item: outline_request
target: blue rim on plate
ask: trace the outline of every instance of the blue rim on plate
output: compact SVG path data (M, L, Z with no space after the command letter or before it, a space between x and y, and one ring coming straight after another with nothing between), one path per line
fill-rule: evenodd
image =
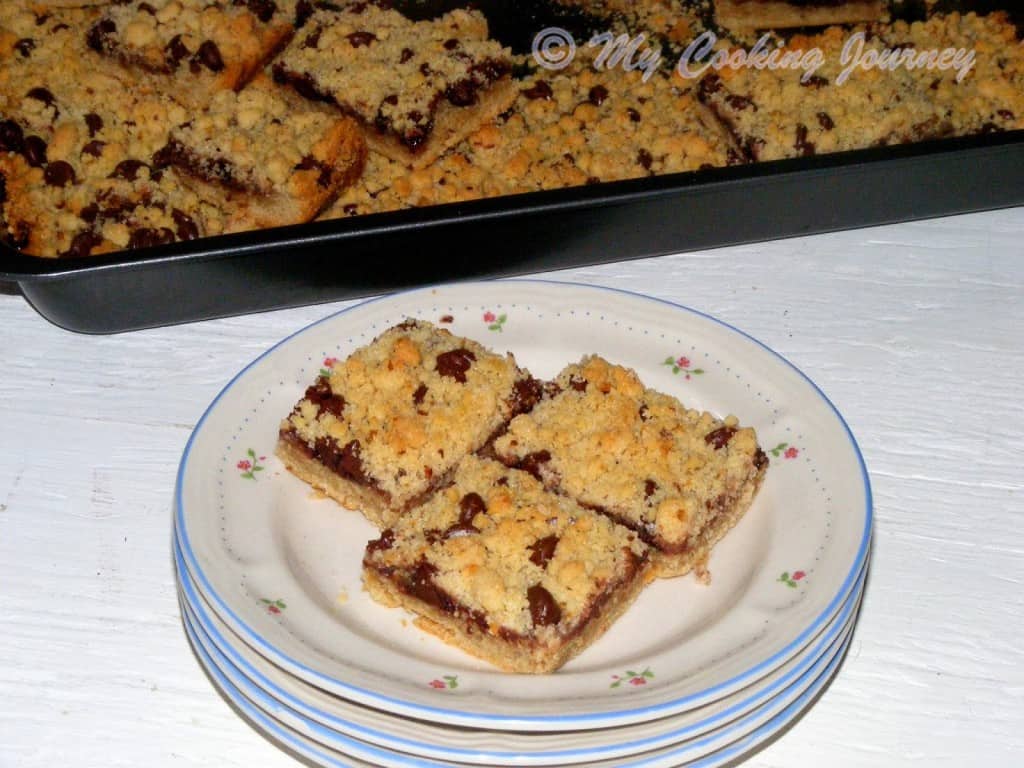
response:
M352 768L355 764L342 761L358 759L346 754L344 757L313 739L303 736L288 726L272 718L251 702L240 692L208 655L186 617L184 627L194 651L214 683L231 703L238 708L256 730L264 733L280 744L311 760L329 768ZM847 651L852 638L851 631L825 668L808 688L784 709L769 720L740 739L689 762L671 764L683 768L715 768L747 756L767 740L795 722L810 706L833 678ZM344 738L355 749L384 758L394 765L421 766L438 764L416 757L396 753ZM665 759L672 759L674 750L669 748L654 756L641 756L633 760L626 758L616 764L622 768L645 768L656 766L663 768ZM712 734L689 744L689 748L700 745L703 741L714 739ZM307 726L316 733L330 730L312 723ZM358 768L373 766L361 761Z
M812 640L848 597L869 556L873 516L871 487L863 457L848 425L836 407L812 380L787 360L747 333L706 314L669 301L617 289L544 280L510 280L482 283L487 286L506 284L518 287L525 285L552 286L614 294L654 303L698 317L737 335L759 347L806 383L821 400L840 426L856 461L864 499L863 524L853 561L839 587L825 607L782 648L739 674L694 693L646 706L625 706L613 712L541 715L472 712L455 706L434 706L390 696L328 676L288 656L267 641L247 623L215 589L196 556L189 538L182 495L182 488L194 442L211 413L237 382L252 368L289 341L317 326L376 303L396 299L394 295L376 298L344 309L293 333L255 359L232 378L208 407L198 422L184 450L175 485L175 521L183 558L199 589L217 613L229 623L249 645L275 663L283 662L302 672L305 679L326 684L335 692L347 693L361 703L415 717L494 728L527 729L534 727L552 729L600 728L622 723L624 719L636 721L670 715L749 684L779 665ZM444 287L440 286L402 293L398 297L414 297Z
M402 752L409 752L431 758L486 764L513 762L519 765L548 765L571 758L575 764L588 759L610 759L659 748L691 739L708 731L732 724L743 725L738 720L791 686L805 682L810 670L833 649L839 637L851 634L866 575L866 569L859 575L856 587L828 630L814 639L815 648L794 668L749 698L735 703L712 717L659 735L628 742L618 741L608 746L569 750L541 751L528 753L456 748L440 744L430 744L361 726L316 708L277 686L237 653L231 642L212 624L199 596L191 583L176 543L174 551L179 584L190 615L185 620L214 646L217 666L223 670L227 664L238 674L269 695L263 708L280 705L341 735ZM209 657L209 647L203 643Z

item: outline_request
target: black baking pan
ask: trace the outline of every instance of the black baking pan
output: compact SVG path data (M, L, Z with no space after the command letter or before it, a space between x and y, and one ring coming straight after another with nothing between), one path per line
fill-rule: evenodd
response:
M716 169L365 216L226 236L80 260L41 259L6 250L0 256L0 278L18 283L26 299L48 320L71 331L108 333L362 296L431 282L518 274L1024 204L1024 130L1007 133Z
M370 215L217 237L84 259L49 259L27 256L0 244L0 280L17 284L25 298L48 320L71 331L109 333L363 296L428 283L533 272L1004 207L1024 204L1024 131L1008 132L721 168ZM497 35L521 51L536 31L553 21L584 34L601 23L576 11L555 10L547 0L510 3L478 1ZM416 0L410 4L426 16L460 3L452 0Z

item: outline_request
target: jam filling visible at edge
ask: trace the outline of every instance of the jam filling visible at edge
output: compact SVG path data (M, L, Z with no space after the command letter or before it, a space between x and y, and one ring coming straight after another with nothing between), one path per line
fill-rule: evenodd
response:
M388 549L393 545L394 537L390 530L384 532L379 540L371 541L368 545L364 565L391 583L402 593L457 618L464 620L467 633L471 635L478 632L497 635L503 641L524 645L536 645L536 637L503 627L492 629L483 612L464 605L439 586L433 578L438 569L424 559L412 566L405 568L382 566L369 561L376 551ZM565 631L559 634L567 643L581 634L591 621L599 617L605 605L620 586L632 583L647 557L627 551L625 568L626 572L622 579L605 584L599 594L590 602L577 620Z

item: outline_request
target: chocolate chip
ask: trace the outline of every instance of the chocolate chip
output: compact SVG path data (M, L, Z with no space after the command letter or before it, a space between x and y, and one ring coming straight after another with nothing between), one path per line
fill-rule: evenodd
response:
M400 55L400 63L406 63L413 58L414 54L413 50L409 48L403 48Z
M318 417L328 412L340 420L342 418L346 404L344 397L333 392L327 377L321 375L314 384L305 391L304 398L316 405L318 409L317 413Z
M315 10L310 0L299 0L296 5L295 10L295 26L300 29L309 19L313 14Z
M823 77L815 75L811 75L806 79L801 79L801 86L810 88L817 89L828 85L829 81Z
M542 399L544 391L542 382L532 377L528 377L518 380L514 385L514 393L512 401L512 410L514 414L519 414L528 412Z
M479 86L470 78L465 78L454 83L447 88L445 92L445 96L452 105L459 107L466 107L471 106L477 103Z
M5 120L0 123L0 151L13 152L21 152L24 145L24 138L22 128L17 123L12 120Z
M561 618L561 610L551 593L539 584L528 588L527 594L533 626L545 626L558 624Z
M398 104L399 98L398 94L390 94L383 99L383 103L393 106L395 106Z
M338 443L331 438L325 437L316 439L314 446L315 457L321 460L329 469L342 476L361 484L371 485L374 481L366 472L361 459L361 446L358 440L354 440L339 448Z
M88 113L85 117L85 122L88 129L90 138L93 138L104 126L104 121L100 115L93 113Z
M67 250L60 254L65 257L82 257L90 255L93 249L104 241L102 236L91 230L87 230L76 235L72 240Z
M333 174L333 170L330 165L317 159L312 155L306 155L302 159L295 167L296 170L318 170L319 174L317 180L318 185L325 188L331 186Z
M725 97L726 103L734 109L740 111L753 107L755 111L757 111L753 101L748 97L736 94L731 94Z
M759 447L753 459L753 463L756 469L759 471L765 468L769 464L769 460L764 451Z
M139 160L129 158L118 163L114 169L107 178L121 178L130 181L137 181L138 173L143 167L148 168L147 164Z
M278 9L276 4L271 0L234 0L235 5L244 5L248 7L252 13L254 13L259 20L264 23L268 23L273 17Z
M609 96L609 91L604 85L596 85L590 89L588 96L588 101L595 106L601 106L606 101Z
M473 352L464 348L460 348L438 355L436 361L436 370L440 376L452 378L459 383L466 383L467 379L466 375L476 358Z
M379 551L386 551L393 547L395 539L395 532L391 529L385 529L377 540L372 540L367 544L366 551L367 556Z
M650 172L653 162L653 155L646 149L642 148L638 151L637 158L637 163L646 170Z
M646 404L642 404L638 410L638 415L641 420L645 422L649 419L649 408Z
M416 406L421 405L428 391L428 387L424 384L420 384L413 394L413 402Z
M65 161L56 161L48 164L44 172L44 179L47 184L51 186L60 188L77 181L73 167Z
M586 392L589 382L586 378L574 374L570 377L569 384L572 389L578 392Z
M89 30L86 36L87 45L92 49L99 53L105 53L108 49L112 48L111 39L118 29L115 22L110 19L102 19L92 26Z
M540 451L528 454L516 463L516 467L530 474L540 481L541 475L540 467L551 460L551 455L549 451L545 450Z
M802 124L798 124L796 130L796 137L794 147L802 156L811 156L815 154L815 144L808 141L808 128Z
M659 486L658 486L657 482L652 479L646 479L644 485L644 493L645 499L650 498L657 490Z
M530 561L541 568L545 568L554 555L557 546L559 542L559 537L555 535L550 535L536 541L527 548L531 551Z
M302 49L315 49L318 47L323 29L319 27L314 30L302 41Z
M712 74L704 77L700 82L698 88L698 99L703 102L707 101L709 97L721 90L722 86L721 78L717 74Z
M24 147L22 153L27 163L33 167L42 167L47 161L47 146L45 141L39 136L32 135L25 138L24 143Z
M353 203L343 205L343 212L348 216L353 216L358 214L358 205Z
M1015 119L1015 115L1011 110L1005 109L997 109L997 115L1005 120L1010 121Z
M170 229L165 227L157 228L150 228L145 227L134 230L129 239L128 248L132 249L149 248L174 242L175 239L174 234Z
M97 203L93 202L83 207L79 213L79 217L88 223L93 223L97 218L99 214L99 207Z
M641 122L641 113L634 108L631 107L627 109L627 114L631 122L637 123Z
M459 524L472 526L476 516L487 511L486 505L482 497L474 491L463 496L459 503L460 512L459 519Z
M449 314L440 317L438 322L445 324L450 324L454 322L454 317Z
M453 51L460 47L460 43L458 39L450 38L443 43L444 49L448 51Z
M724 448L730 441L736 432L736 428L727 426L723 426L709 433L705 437L705 443L717 450Z
M368 31L361 30L348 34L346 37L353 48L365 47L370 45L378 39L374 34Z
M827 112L822 111L817 113L818 122L822 129L828 131L832 130L835 126L834 121Z
M182 61L190 56L191 52L183 41L181 34L177 34L169 41L165 47L165 60L168 69L172 71L177 69Z
M553 97L553 90L547 81L539 78L532 86L520 92L529 100L540 100L550 101Z
M46 105L51 107L55 107L55 97L49 90L43 87L35 87L28 91L26 97L40 101Z
M20 53L22 57L28 58L33 50L37 47L34 39L28 38L23 38L16 42L13 47Z
M219 49L215 42L207 40L200 45L196 55L198 59L205 67L214 72L219 72L223 70L225 66Z

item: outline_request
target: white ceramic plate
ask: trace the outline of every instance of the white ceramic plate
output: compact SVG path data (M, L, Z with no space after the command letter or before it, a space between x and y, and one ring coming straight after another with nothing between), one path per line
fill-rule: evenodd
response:
M219 667L191 623L188 605L182 603L185 628L198 659L222 693L249 720L250 724L280 745L319 765L334 768L338 766L390 768L459 768L467 764L429 760L380 748L346 737L284 710L249 685L246 693L237 688L230 675ZM847 650L851 637L852 626L836 642L835 646L807 673L809 680L787 691L764 713L759 726L746 730L734 729L728 734L710 733L694 741L646 752L641 755L587 763L590 768L716 768L746 757L768 739L790 726L814 701L832 679Z
M217 618L196 591L178 555L177 565L181 595L189 613L186 619L219 669L263 710L283 720L296 715L336 733L343 740L349 738L393 750L428 758L491 766L508 763L523 766L557 765L603 761L693 740L717 728L720 738L730 731L738 739L772 713L783 706L784 696L794 697L817 676L809 670L832 653L852 629L864 579L863 571L854 592L827 628L798 655L751 686L701 708L652 721L619 727L560 733L493 731L441 725L399 717L337 698L286 673L252 651ZM760 708L756 717L747 716Z
M261 356L231 381L199 421L182 458L176 491L176 525L184 560L202 595L229 627L261 654L294 675L339 696L405 716L490 729L562 731L616 726L668 716L707 704L755 682L792 657L821 631L847 599L868 554L872 514L868 477L852 434L828 399L797 369L744 333L692 310L633 294L569 284L514 280L435 287L366 302L304 329ZM721 415L733 413L756 430L773 463L751 511L716 549L710 563L712 585L705 587L688 578L654 582L605 636L553 676L505 675L413 628L404 612L375 605L361 590L360 565L364 543L377 534L362 516L317 499L272 457L278 426L328 357L342 358L406 316L437 321L452 315L451 329L500 350L508 349L537 376L548 377L588 352L634 368L648 385Z

